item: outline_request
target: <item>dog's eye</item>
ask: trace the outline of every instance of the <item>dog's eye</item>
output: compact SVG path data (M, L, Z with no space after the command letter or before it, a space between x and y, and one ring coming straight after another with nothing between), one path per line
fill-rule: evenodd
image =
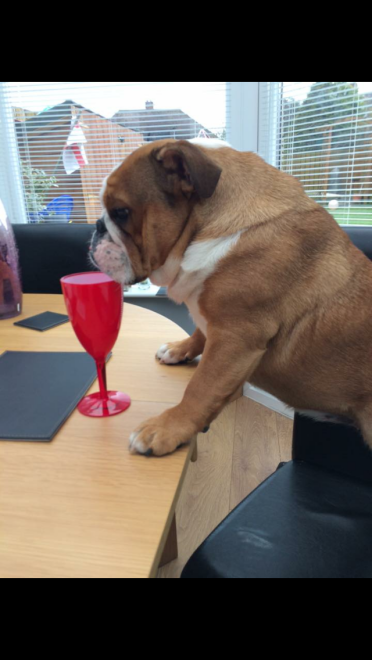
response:
M127 220L130 212L128 208L118 208L113 210L110 214L113 220L119 222L123 222Z

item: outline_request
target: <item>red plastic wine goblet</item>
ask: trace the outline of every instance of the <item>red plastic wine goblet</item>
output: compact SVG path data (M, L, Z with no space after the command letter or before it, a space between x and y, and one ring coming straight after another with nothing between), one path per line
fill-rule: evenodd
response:
M61 279L62 288L69 317L77 337L84 348L95 360L97 369L100 392L89 395L83 398L78 406L78 410L84 415L94 417L109 417L125 411L130 405L130 397L126 394L120 392L107 390L106 369L106 360L116 341L119 333L123 310L123 287L106 275L100 272L91 272L69 275Z

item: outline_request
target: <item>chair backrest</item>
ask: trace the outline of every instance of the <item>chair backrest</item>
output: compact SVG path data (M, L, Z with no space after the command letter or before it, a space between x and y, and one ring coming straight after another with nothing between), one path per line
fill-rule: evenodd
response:
M13 228L19 251L20 265L24 293L61 293L59 280L63 275L93 269L88 257L88 248L95 226L88 224L14 224ZM348 227L344 229L358 248L360 248L372 261L372 228L364 227Z
M90 224L14 224L13 228L19 252L19 258L23 293L33 293L56 294L61 293L60 278L68 274L95 270L89 259L89 245L95 226Z
M348 226L343 228L350 238L355 245L372 261L372 227L354 226Z
M293 435L292 460L301 460L342 474L372 484L372 450L365 444L360 432L352 426L327 422L319 422L295 412Z

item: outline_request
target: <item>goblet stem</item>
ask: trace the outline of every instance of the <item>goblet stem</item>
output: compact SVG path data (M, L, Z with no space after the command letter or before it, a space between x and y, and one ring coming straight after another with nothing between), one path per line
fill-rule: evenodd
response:
M99 384L100 392L102 399L107 400L108 398L107 390L106 369L106 365L105 361L101 362L102 361L96 361L97 371Z

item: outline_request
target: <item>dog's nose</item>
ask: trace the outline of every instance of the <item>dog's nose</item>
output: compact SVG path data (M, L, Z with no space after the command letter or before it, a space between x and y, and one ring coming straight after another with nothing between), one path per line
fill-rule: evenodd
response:
M103 235L106 231L106 227L104 221L101 219L99 219L96 224L96 230L99 235Z

